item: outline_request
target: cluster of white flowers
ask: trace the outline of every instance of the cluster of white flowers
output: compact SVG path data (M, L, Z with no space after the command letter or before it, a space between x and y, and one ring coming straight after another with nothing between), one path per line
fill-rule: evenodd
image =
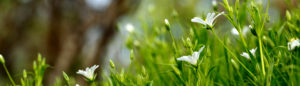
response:
M290 50L290 51L295 49L295 48L300 46L300 40L298 39L293 38L289 41L291 42L288 42L288 50Z
M244 52L240 55L248 59L250 59L250 55L248 53ZM250 50L250 52L254 57L255 55L255 51L256 53L257 48L254 48Z
M205 20L201 18L197 17L192 18L191 21L195 23L199 23L204 25L206 26L213 27L214 20L221 15L225 13L223 12L220 13L216 15L216 13L208 13ZM184 56L180 56L182 57L176 59L179 61L184 61L189 63L193 65L197 65L197 62L201 53L205 47L205 46L202 47L198 50L200 51L195 52L194 51L192 55ZM95 78L94 70L95 71L99 66L97 65L95 65L90 68L86 68L85 70L80 70L76 73L79 74L80 74L84 76L88 79L90 80L94 80ZM300 46L300 40L298 39L292 38L288 44L288 50L292 50ZM128 32L133 32L134 30L134 28L132 24L126 24L126 26L125 27ZM242 33L245 34L249 31L249 28L254 28L250 25L247 27L243 27L243 29ZM241 54L240 55L248 59L250 59L250 55L249 54L245 52L244 52ZM236 28L233 28L231 31L232 34L235 35L239 35L239 33ZM256 52L257 48L254 48L250 50L250 54L252 54L254 57ZM166 18L164 21L166 25L170 25L168 20ZM213 6L217 5L217 4L216 0L213 0L212 3ZM237 64L232 58L231 61L234 65L238 65ZM76 86L79 86L77 83ZM0 57L1 59L1 55Z
M200 54L203 50L205 47L204 45L203 48L202 46L198 52L193 52L192 56L188 55L190 56L183 56L179 58L176 59L180 61L185 61L194 65L197 65L197 62L199 58Z
M99 66L100 65L95 65L89 68L88 66L85 70L80 70L76 73L79 74L80 74L87 78L89 80L94 80L95 79L95 75L94 72Z

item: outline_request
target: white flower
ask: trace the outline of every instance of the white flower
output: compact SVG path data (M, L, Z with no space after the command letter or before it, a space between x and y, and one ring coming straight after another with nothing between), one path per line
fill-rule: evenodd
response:
M231 33L234 35L239 35L239 33L236 28L232 28Z
M295 48L300 46L300 40L298 39L293 38L289 41L291 42L288 42L288 50L290 50L290 51L295 49Z
M231 59L231 62L235 65L237 65L235 61L233 60L235 59Z
M191 21L197 23L199 23L205 25L209 25L211 28L213 25L213 23L216 18L221 15L225 13L223 12L219 13L219 14L215 16L215 13L208 13L206 19L204 20L198 17L194 17Z
M251 25L247 26L251 29L253 29L253 26Z
M217 1L216 0L212 0L212 4L213 6L217 6Z
M240 55L248 59L250 59L250 57L248 53L244 52Z
M236 63L234 59L231 59L231 63L235 66L233 67L239 68L238 64Z
M203 48L202 46L198 52L193 52L192 56L188 55L190 56L183 56L179 58L176 59L180 61L185 61L191 63L191 64L196 65L197 64L197 60L199 59L200 52L201 53L205 47L204 45Z
M164 20L166 25L170 25L168 19L166 19Z
M246 33L250 30L248 29L253 27L250 25L248 26L250 27L244 26L242 32L243 35L248 34ZM233 35L237 35L238 37L239 33L236 28L232 28L231 32Z
M95 65L91 67L89 67L91 68L87 67L84 72L84 70L80 70L76 73L79 74L80 74L84 76L88 79L90 80L94 80L95 78L94 72L99 66L100 65Z
M81 86L78 84L74 85L77 86Z
M251 27L252 29L252 26L250 24L247 28L247 26L244 26L242 31L243 35L246 35L249 30L250 32L249 28Z
M132 32L134 31L134 26L132 24L128 23L128 25L127 23L125 27L127 31L131 33Z
M250 59L250 55L248 53L244 52L240 55L248 59ZM255 55L255 51L256 53L257 48L254 48L250 50L250 52L254 57Z
M85 2L87 5L89 7L95 10L104 11L112 4L113 0L85 0Z

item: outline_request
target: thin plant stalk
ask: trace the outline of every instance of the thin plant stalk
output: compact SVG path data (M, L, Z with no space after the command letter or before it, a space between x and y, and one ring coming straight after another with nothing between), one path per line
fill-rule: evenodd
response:
M173 42L172 42L175 49L175 54L177 52L176 49L177 49L175 39L170 29L169 31L168 31L171 37Z
M226 46L225 45L221 39L220 39L216 33L215 32L213 27L211 30L214 35L217 39L225 48L234 58L235 60L236 58L236 61L240 64L241 64L242 67L248 72L249 72L249 73L256 81L256 78L254 74L240 61L230 49Z
M247 44L244 38L242 32L241 34L241 29L242 28L238 27L240 29L237 29L239 34L240 38L241 39L246 51L250 56L252 59L253 56L250 52L248 48Z
M266 73L265 72L264 57L263 51L262 48L263 44L262 46L262 33L263 35L262 31L264 30L264 25L266 21L266 19L268 16L268 12L270 1L271 0L268 0L268 3L264 18L263 23L259 31L258 42L259 40L259 49L260 47L259 51L260 51L261 62L263 75L265 76Z
M13 85L14 86L16 86L14 81L11 76L4 62L3 65L3 66L9 78L9 79Z
M264 59L263 60L264 55L262 49L262 44L261 37L257 38L259 39L259 48L261 60L262 70L264 76L265 76L265 72Z

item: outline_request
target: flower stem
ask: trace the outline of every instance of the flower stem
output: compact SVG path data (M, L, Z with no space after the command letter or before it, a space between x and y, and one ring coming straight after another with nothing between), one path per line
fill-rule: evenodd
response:
M265 72L264 59L263 60L264 57L262 49L262 41L260 35L258 39L259 41L259 48L261 60L262 70L264 76L265 76Z
M172 30L168 30L169 33L173 41L172 44L173 45L175 54L177 53L177 49L175 39L171 31Z
M264 57L262 47L263 46L262 43L262 34L263 36L264 25L268 17L268 12L269 8L270 0L268 0L267 8L265 14L264 18L263 23L258 33L259 33L258 36L259 45L260 51L261 62L263 75L265 76L265 70L264 61Z
M11 76L4 62L3 65L3 66L10 80L13 85L14 86L16 86L14 81Z
M168 31L173 41L174 43L175 41L175 39L170 29L169 31Z
M93 80L90 84L90 86L96 86L96 84Z
M249 50L247 49L248 47L242 33L241 34L241 29L242 28L238 27L240 29L237 29L241 40L242 40L242 42L247 51Z
M242 67L248 72L249 72L250 75L255 79L256 79L255 75L240 61L235 55L223 42L218 36L215 32L213 28L211 30L214 35L217 39L225 48L234 58L239 64L241 64Z
M240 38L242 41L244 48L248 54L249 54L251 58L253 57L252 52L251 54L248 48L247 44L244 37L243 36L242 32L241 34L241 29L242 28L238 27L240 29L237 29L239 33Z

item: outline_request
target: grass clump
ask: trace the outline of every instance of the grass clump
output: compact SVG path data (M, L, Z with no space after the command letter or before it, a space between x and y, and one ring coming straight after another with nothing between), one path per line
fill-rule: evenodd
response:
M264 86L274 86L278 85L287 86L295 86L299 85L300 77L299 64L300 50L300 15L299 7L286 11L286 17L272 23L270 22L271 18L269 12L270 0L267 0L267 5L260 4L253 0L224 0L220 2L213 1L213 10L204 17L193 17L191 16L187 19L174 11L168 14L172 15L168 19L162 18L153 18L153 20L142 17L144 12L139 12L134 16L138 16L139 23L142 29L136 29L137 27L130 25L126 28L129 34L126 45L130 52L130 64L128 68L118 68L112 60L109 61L110 65L109 74L102 74L103 81L98 81L95 72L99 65L93 66L84 70L80 70L76 73L83 75L88 83L92 86L98 85L111 86L130 86L135 85L158 86L162 85L171 86L177 85L186 86L212 86L216 85L235 86L247 85ZM45 69L49 66L45 63L45 59L38 55L38 60L34 62L32 75L24 69L21 85L26 86L41 86ZM63 71L63 76L68 86L77 84ZM226 26L232 26L232 31L227 31ZM1 56L0 60L5 67L5 62ZM218 10L222 5L224 12ZM156 14L151 9L149 13ZM11 80L12 85L15 85L12 79ZM222 23L222 21L229 23ZM8 75L11 79L9 72ZM221 6L216 6L218 4Z

